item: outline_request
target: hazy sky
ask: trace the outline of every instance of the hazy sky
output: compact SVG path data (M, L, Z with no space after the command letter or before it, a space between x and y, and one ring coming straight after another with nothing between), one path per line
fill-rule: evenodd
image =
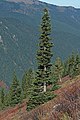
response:
M80 8L80 0L39 0L42 1L47 2L55 5L66 6L73 6L77 8Z

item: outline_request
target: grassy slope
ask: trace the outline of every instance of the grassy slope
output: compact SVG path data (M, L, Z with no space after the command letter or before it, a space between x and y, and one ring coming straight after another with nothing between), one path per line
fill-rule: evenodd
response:
M72 79L69 79L62 83L62 87L58 90L55 91L55 92L58 96L54 99L43 105L42 105L39 107L33 110L29 113L28 114L24 114L21 120L25 120L25 119L29 120L27 119L32 118L32 120L36 119L34 118L39 118L39 120L51 120L51 119L53 120L53 118L56 120L60 119L58 117L60 116L61 118L62 113L65 113L69 111L67 110L72 110L70 111L72 114L73 115L75 114L75 106L74 108L75 101L76 101L78 105L78 106L80 105L80 101L77 102L77 100L78 100L80 99L75 97L77 96L75 95L78 95L78 98L80 95L80 76L79 76L75 78L71 80ZM76 120L78 118L74 119ZM72 99L73 97L73 101ZM72 105L72 109L71 107ZM79 108L78 110L80 110ZM71 116L73 117L75 116ZM69 107L71 108L68 108Z
M80 18L80 10L67 8L65 6L65 9L62 13L57 6L54 6L43 3L37 4L27 5L29 4L16 3L10 2L12 3L6 2L0 2L0 36L2 36L3 44L0 41L0 79L4 80L8 84L11 82L12 78L12 73L14 70L15 69L20 80L22 77L22 75L25 70L31 67L34 69L36 65L35 59L36 53L37 45L39 41L39 37L40 31L39 26L41 22L42 11L44 7L48 7L50 12L51 19L52 25L52 40L54 44L53 51L54 54L53 59L54 61L57 56L58 56L62 58L62 59L66 59L67 56L73 51L80 51L80 36L79 32L80 28L80 22L79 24ZM5 28L8 27L8 29ZM15 39L14 37L15 34ZM1 23L2 21L2 25Z
M39 117L39 120L52 120L54 118L56 120L58 120L59 115L61 118L62 114L63 113L64 113L70 110L70 115L74 115L75 113L75 106L74 108L75 102L79 105L78 106L80 105L80 101L77 100L80 100L76 97L78 96L79 98L80 94L80 76L75 77L77 78L71 79L69 77L65 77L62 82L61 84L62 86L60 89L55 91L55 94L59 95L54 99L48 102L43 105L42 105L31 111L27 113L25 110L26 110L26 108L21 110L17 109L16 111L16 106L14 110L14 107L12 111L14 112L10 112L10 111L11 110L7 110L7 111L8 112L3 111L1 114L2 115L0 119L2 118L2 120L5 120L5 118L8 119L12 120L13 117L14 119L15 120L29 120L31 117L31 120L38 119ZM5 112L5 114L6 115L8 115L4 117L4 113ZM78 107L78 111L80 110ZM6 114L7 113L9 113L11 114L7 114ZM56 114L56 119L55 117Z

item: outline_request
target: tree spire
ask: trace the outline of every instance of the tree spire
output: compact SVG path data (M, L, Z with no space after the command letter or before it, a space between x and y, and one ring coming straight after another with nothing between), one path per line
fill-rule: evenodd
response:
M51 49L53 45L50 41L51 40L50 36L51 32L51 26L49 13L47 9L45 7L43 17L42 16L41 30L41 34L39 40L40 40L39 44L39 48L37 54L37 61L38 65L37 78L39 81L40 82L44 85L43 89L45 93L46 91L46 84L48 83L51 71L51 65L52 67L51 60L52 54Z

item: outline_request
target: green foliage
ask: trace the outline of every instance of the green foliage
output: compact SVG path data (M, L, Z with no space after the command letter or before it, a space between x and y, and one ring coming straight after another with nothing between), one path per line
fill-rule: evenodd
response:
M74 76L76 76L80 74L80 55L78 53L75 57L74 70L73 68L74 72Z
M8 91L5 96L4 101L5 99L4 103L5 101L5 107L6 107L10 106L10 102L11 98L10 99L11 95L10 97L10 91Z
M76 55L72 54L69 59L69 63L68 72L71 77L72 77L74 73L74 68L75 60L75 56Z
M0 34L2 37L3 42L4 40L5 45L3 45L0 41L0 54L1 58L0 63L0 77L2 80L6 80L6 83L10 84L11 82L12 73L15 67L20 80L23 74L26 69L32 67L32 62L34 65L34 67L36 67L35 56L37 47L36 45L38 42L38 38L39 36L37 27L39 24L41 16L42 15L41 12L45 5L45 3L37 5L38 4L25 5L21 5L24 3L20 3L8 2L9 1L2 2L2 0L0 0L0 22L1 20L2 24L0 24ZM60 14L59 10L56 10L56 7L51 5L47 6L50 10L52 25L53 26L55 26L52 29L52 38L54 38L55 47L54 48L54 52L55 54L53 59L57 57L55 56L60 56L61 58L65 60L66 57L70 54L71 54L72 50L76 50L80 51L79 43L80 39L80 25L78 21L80 20L79 12L80 11L76 9L76 12L74 13L74 9L72 10L65 7L65 12L64 10L63 14ZM77 21L73 20L71 16L72 14L75 14ZM28 15L23 13L28 13ZM53 11L55 11L54 13L53 15ZM13 37L15 34L15 38ZM31 21L33 20L34 22Z
M22 80L22 86L23 94L23 98L29 98L31 91L32 84L34 77L32 69L30 69L24 73Z
M38 106L45 103L46 102L47 102L57 96L55 95L49 91L48 91L44 93L33 93L33 94L30 99L27 105L27 110L29 111L37 106Z
M41 29L41 33L39 46L39 50L37 52L37 61L38 65L37 76L33 83L33 91L30 97L29 102L27 105L27 110L30 110L41 104L44 104L42 103L49 101L47 100L51 100L54 96L54 94L53 94L49 91L45 92L43 88L44 88L44 83L48 84L49 83L50 83L51 68L52 64L49 62L51 62L52 52L51 53L52 43L49 41L51 40L50 35L51 31L51 27L49 14L47 9L44 9L44 14L42 18ZM46 86L47 88L47 85Z
M1 91L1 103L4 104L4 99L5 93L4 92L4 88L2 88Z
M61 77L62 79L64 69L63 64L60 58L58 57L53 65L52 70L52 74L53 82L55 82L58 80L61 81ZM55 78L55 81L54 80Z
M38 37L37 30L38 23L40 19L41 14L41 10L44 5L38 6L39 8L37 12L35 11L32 12L34 5L33 5L31 10L31 6L30 4L30 8L26 9L30 15L30 16L25 15L19 12L20 11L22 10L21 5L21 3L19 4L14 3L14 7L13 8L13 3L6 3L8 2L2 4L2 2L0 5L2 5L0 8L0 30L1 36L0 49L1 57L0 66L1 64L0 73L0 77L7 80L8 84L11 78L11 73L15 67L20 78L21 76L25 70L25 69L30 67L34 64L35 67L35 57L34 55L37 47L36 46L36 41ZM53 84L52 90L58 89L57 83L58 79L62 78L63 74L63 66L62 62L59 57L53 66L53 70L51 72L51 60L52 54L51 49L53 45L50 41L51 40L50 36L51 32L51 27L49 14L47 9L44 9L44 14L42 18L41 29L41 34L40 38L39 49L37 53L38 67L37 75L37 79L33 79L33 74L31 71L27 71L24 75L22 81L22 89L23 91L21 95L21 89L19 83L15 74L14 75L12 85L11 83L10 91L4 95L4 91L2 89L1 93L0 104L1 110L4 106L9 106L9 105L13 106L21 102L22 96L22 94L24 99L28 96L29 96L28 110L32 109L38 105L42 104L53 98L55 96L49 91L43 93L43 84L44 82L48 84L51 83ZM56 10L54 16L53 13L54 6L53 8L51 7L52 20L54 17L55 26L54 24L55 29L54 34L55 32L54 40L56 40L55 43L57 47L54 48L57 49L53 51L57 52L55 54L60 56L64 58L74 49L78 49L79 37L79 31L80 27L78 23L78 21L75 25L71 17L71 9L69 14L66 16L65 12L58 17L55 15L59 16L60 12L59 14ZM76 76L76 75L80 74L80 56L72 54L64 64L64 76L69 75L72 77ZM13 12L11 12L15 10L14 9L20 13ZM33 25L32 19L34 20L34 24ZM35 3L35 7L37 8L37 6ZM80 20L79 16L77 19ZM68 19L62 19L64 18L62 17L66 18ZM66 7L66 11L67 13L67 9ZM24 49L22 49L23 47L24 45ZM5 8L5 10L2 9ZM38 17L35 16L38 15ZM3 43L4 41L5 45ZM23 8L24 9L25 5ZM62 32L61 30L62 27ZM59 47L62 46L64 47Z
M14 72L13 79L10 89L10 104L11 106L15 106L16 104L21 103L21 89L19 84L19 80L18 82L17 77L15 73Z
M71 77L73 77L80 74L80 58L79 54L75 54L73 52L71 56L69 56L69 57L64 64L64 76L69 75Z
M37 52L37 61L38 65L37 78L39 82L44 83L45 81L47 84L50 79L49 76L50 78L51 70L51 62L50 64L52 55L51 49L53 45L50 41L51 40L50 36L51 32L51 27L49 14L47 9L44 9L44 14L42 18L41 29L41 35L39 40L40 40L39 46L39 50Z
M53 84L52 88L51 86L51 91L54 91L59 89L60 87L61 89L61 86L57 84Z
M4 92L4 88L1 88L0 95L0 109L1 111L4 107L5 106L4 101L5 93Z

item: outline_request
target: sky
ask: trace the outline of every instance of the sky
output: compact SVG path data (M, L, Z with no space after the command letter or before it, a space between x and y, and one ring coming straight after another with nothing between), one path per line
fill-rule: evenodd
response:
M76 8L80 8L80 0L39 0L45 2L56 5L63 6L72 6Z

